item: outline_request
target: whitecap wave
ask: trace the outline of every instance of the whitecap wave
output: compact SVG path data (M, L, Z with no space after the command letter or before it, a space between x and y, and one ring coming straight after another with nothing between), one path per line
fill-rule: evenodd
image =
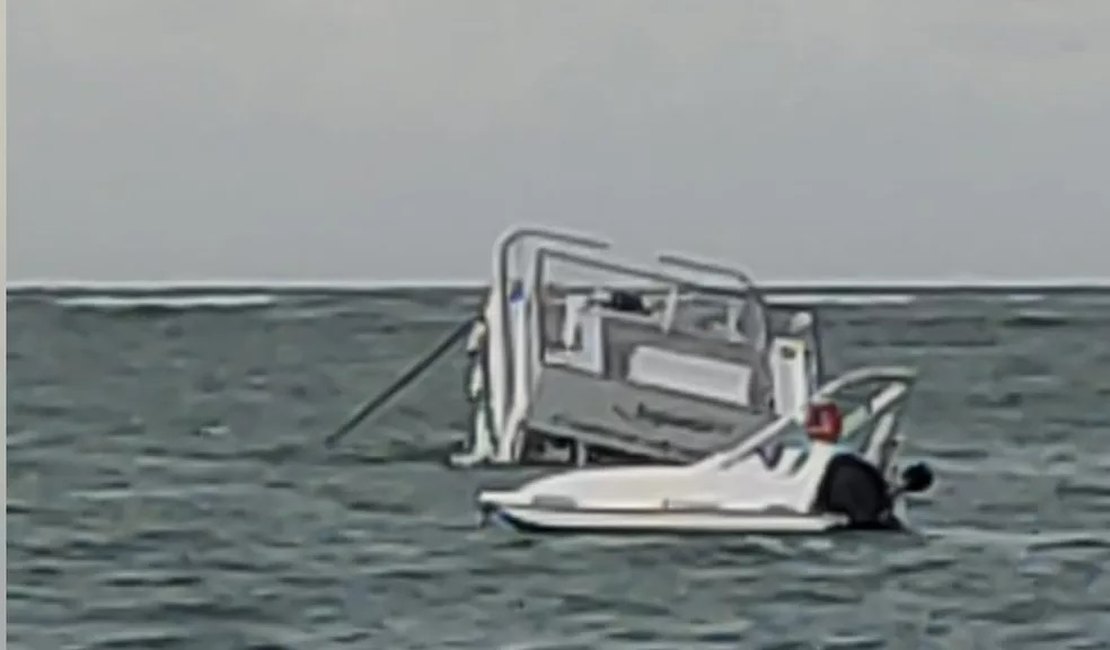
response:
M107 310L156 309L178 310L201 309L233 309L254 308L270 306L277 302L277 298L270 294L197 294L189 295L173 294L151 295L88 295L59 297L54 300L56 305L72 308Z
M1047 297L1043 294L1031 293L1014 293L1012 294L1007 294L1003 297L1006 302L1022 304L1027 303L1035 303L1044 301Z

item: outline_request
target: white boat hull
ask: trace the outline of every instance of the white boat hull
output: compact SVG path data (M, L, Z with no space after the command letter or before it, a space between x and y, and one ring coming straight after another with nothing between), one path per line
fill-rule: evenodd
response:
M785 419L780 428L771 428L733 450L690 466L654 466L578 469L542 477L514 490L483 490L476 496L483 520L503 524L519 530L540 532L821 534L838 529L898 530L906 528L904 495L926 489L932 483L931 472L921 465L903 471L900 485L892 485L882 477L886 472L858 455L840 450L834 445L814 440L803 449L796 447L781 450L778 462L766 462L754 449L790 426Z
M483 508L486 519L518 530L534 532L613 533L686 533L747 534L758 533L775 534L806 533L813 534L826 532L846 526L846 518L833 515L783 514L736 511L688 512L596 510L570 510L562 511L539 508L490 505Z

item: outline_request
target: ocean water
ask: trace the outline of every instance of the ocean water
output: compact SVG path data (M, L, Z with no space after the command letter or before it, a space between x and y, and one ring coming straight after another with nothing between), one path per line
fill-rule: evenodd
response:
M7 642L10 648L600 648L1110 648L1110 293L794 296L817 305L829 371L865 364L912 364L922 372L907 414L905 459L929 461L938 475L933 491L912 501L914 534L863 533L811 538L561 537L530 536L477 525L472 496L482 485L516 483L537 470L451 471L440 459L465 436L464 354L449 356L379 417L328 450L321 441L363 398L387 385L408 363L475 308L478 296L463 291L399 291L361 293L133 294L19 292L8 296Z

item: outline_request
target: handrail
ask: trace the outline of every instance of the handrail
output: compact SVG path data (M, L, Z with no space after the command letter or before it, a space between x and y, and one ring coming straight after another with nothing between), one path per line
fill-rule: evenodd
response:
M904 366L870 366L851 370L821 386L813 398L827 398L833 394L842 390L847 387L871 381L887 381L910 382L915 380L918 374L915 369Z
M696 284L676 275L672 275L649 269L635 266L629 263L607 261L593 257L584 256L564 251L548 249L543 252L548 256L566 261L580 262L607 271L638 276L652 281L674 285L684 288L699 288Z
M726 266L718 263L695 259L671 253L664 253L657 256L657 260L662 264L681 267L694 271L726 276L739 281L744 286L748 287L762 299L762 295L758 288L747 273L737 268Z
M751 437L745 440L737 449L724 451L713 455L695 464L695 467L718 467L722 469L730 467L747 456L755 450L776 437L785 429L796 421L794 415L784 415L773 421Z
M741 294L733 293L734 297L742 297L744 301L737 315L737 320L742 321L749 306L754 303L758 312L755 316L763 330L753 337L743 331L744 336L753 339L753 344L762 357L763 371L769 373L771 365L771 326L769 310L763 294L747 273L740 269L709 261L693 259L675 254L664 253L657 256L659 263L686 269L695 272L713 274L733 279L745 293ZM730 330L739 325L732 323L727 323Z
M697 468L712 467L727 468L742 460L755 450L773 439L789 426L797 421L797 413L788 413L769 423L762 429L741 443L737 448L716 453L692 465ZM824 399L849 386L876 380L884 380L890 382L908 383L916 378L917 372L912 368L896 366L880 366L854 369L827 383L819 389L811 400ZM890 403L895 402L893 397Z
M867 401L854 409L843 418L843 430L842 439L851 439L860 429L864 425L883 415L899 403L908 390L908 386L903 383L893 382L869 397Z
M736 280L741 288L747 289L760 311L760 319L764 327L763 338L770 336L770 321L767 304L762 292L746 272L740 269L723 265L719 263L693 259L675 254L664 253L658 256L658 260L661 264L680 267L691 271L721 275ZM764 339L761 343L765 348L768 342Z

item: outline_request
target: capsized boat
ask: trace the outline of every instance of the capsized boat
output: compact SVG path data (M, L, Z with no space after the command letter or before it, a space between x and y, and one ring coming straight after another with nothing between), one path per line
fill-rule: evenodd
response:
M896 426L915 373L905 368L865 368L845 374L822 387L811 399L802 418L787 413L735 445L688 465L582 468L545 476L510 491L484 490L477 498L484 520L500 522L518 529L549 532L621 532L818 533L842 528L895 529L906 527L905 495L928 489L933 479L928 466L919 462L899 474L895 457L900 439ZM855 404L844 416L844 405Z
M610 255L609 244L595 238L535 228L519 228L505 233L494 247L492 283L468 341L470 360L468 397L473 406L469 450L449 456L451 466L558 464L583 465L688 464L706 459L802 408L821 381L822 368L815 314L804 310L769 307L761 291L742 270L674 254L662 254L648 267L619 260Z
M587 236L526 227L506 231L492 249L492 281L477 316L461 324L386 390L359 408L326 442L332 445L424 372L465 336L469 357L467 395L472 406L469 449L448 455L451 466L556 464L581 467L644 466L637 470L562 475L512 493L486 495L508 517L524 512L578 522L582 504L635 502L638 509L628 521L677 521L694 516L690 503L712 502L715 513L760 506L759 490L739 480L763 480L773 499L797 489L797 498L779 504L805 516L788 519L796 526L826 525L828 518L805 515L812 482L822 471L821 453L779 441L806 439L800 427L808 407L818 395L833 395L844 406L861 387L889 383L882 412L856 411L846 420L848 440L895 440L893 433L913 374L903 369L865 369L825 384L817 315L799 308L769 305L755 283L740 269L674 254L660 254L651 266L617 260L607 242ZM533 497L546 504L552 490L576 503L574 512L533 508ZM776 462L729 458L765 449L764 442L786 454ZM683 513L679 519L659 517L650 504L666 499L668 513ZM682 494L644 486L669 484L688 487ZM718 480L739 493L709 489ZM628 480L638 487L626 495ZM860 433L869 426L880 433Z

